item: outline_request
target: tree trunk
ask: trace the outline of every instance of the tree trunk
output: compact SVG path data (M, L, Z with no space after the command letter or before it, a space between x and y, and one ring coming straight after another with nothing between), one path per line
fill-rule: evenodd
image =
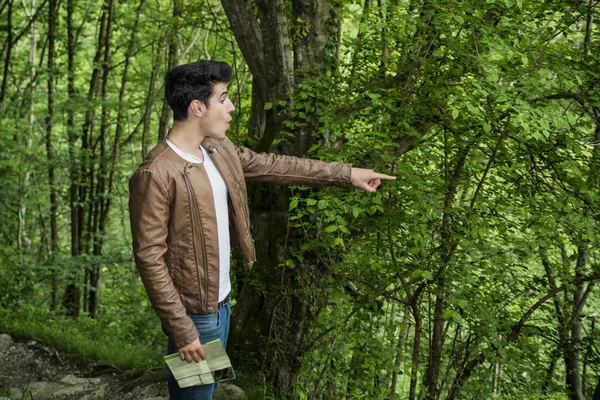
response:
M178 65L178 46L177 42L178 22L174 22L167 34L167 46L168 52L167 63L167 70L170 70ZM166 137L171 116L171 111L166 99L164 98L159 122L158 141L162 140ZM184 0L173 0L173 11L172 15L174 21L178 21L182 15L184 3Z
M551 391L552 383L556 369L557 360L558 356L553 353L552 356L544 381L542 385L542 392L545 396L552 392Z
M324 75L327 70L325 63L325 47L330 36L332 25L331 0L320 1L314 0L295 0L293 4L293 24L296 32L306 32L306 37L298 37L293 41L295 80L297 86L315 77ZM317 104L312 101L312 111L307 113L307 116L296 131L295 136L294 149L295 155L303 156L314 142L314 134L317 128ZM306 101L313 100L310 96Z
M593 395L592 400L600 400L600 377L598 377L598 382L594 391Z
M570 400L584 400L580 368L581 346L582 334L581 309L580 305L584 298L585 289L583 280L584 270L587 260L587 249L580 246L578 249L578 258L576 264L575 271L576 289L573 298L573 313L571 317L570 330L570 339L568 347L565 351L566 384Z
M283 0L255 0L253 5L250 1L232 0L221 0L239 46L253 76L252 115L249 120L253 125L248 130L258 141L255 151L264 152L273 150L273 141L279 138L285 116L289 107L288 93L293 92L295 72L311 69L315 65L324 66L324 43L328 35L330 15L330 2L302 1L292 1L293 21L310 21L306 43L294 43L295 61L292 65L292 53L285 4ZM270 346L264 351L265 369L271 371L278 394L282 397L289 397L292 392L292 385L299 366L302 339L309 320L307 299L293 294L283 302L273 296L266 297L249 285L242 285L239 289L237 306L233 314L230 341L235 358L264 347L264 340L273 330L286 339L283 349ZM253 275L267 286L266 293L277 293L282 291L274 289L284 285L289 293L293 293L302 286L294 271L286 270L282 276L274 276L272 272L286 259L287 215L289 204L289 189L263 184L250 184L252 225L254 236L261 239L256 244L258 262L253 271ZM309 129L304 132L294 132L300 139L291 144L284 144L274 147L276 151L287 154L303 155L308 142L301 138L310 138ZM268 102L272 106L267 110L263 110Z
M492 393L494 397L494 398L498 396L500 391L500 383L502 372L502 364L498 363L494 365L494 371L492 383Z
M418 378L419 365L420 357L420 346L422 327L422 319L419 308L418 304L414 303L411 308L412 308L412 313L415 320L414 333L413 343L412 360L411 374L409 394L409 400L415 400L416 396L416 390Z
M47 62L48 76L47 95L48 97L46 123L46 148L48 164L48 180L50 192L50 252L49 257L51 262L55 259L58 248L58 230L57 226L58 208L57 191L55 181L55 156L53 144L54 93L54 63L55 53L56 15L57 7L56 0L49 0L48 28L48 57ZM52 278L51 309L55 309L58 302L58 279L54 271Z
M70 182L69 198L70 200L70 222L71 244L71 257L75 258L81 255L81 235L79 215L80 201L79 196L80 192L79 171L80 167L78 163L76 146L79 138L74 125L75 111L73 107L67 108L67 130L69 145L69 160ZM67 88L67 92L70 99L75 99L76 93L74 79L75 81L75 64L74 64L76 48L75 37L75 32L73 24L74 4L74 0L67 0L67 77L68 81Z
M144 159L148 152L148 140L147 140L150 124L150 118L152 107L152 101L154 90L155 81L159 70L162 51L155 55L155 61L153 65L151 76L149 81L148 88L145 100L144 114L142 118L143 118L143 124L141 142L141 160Z
M22 138L24 146L28 149L32 146L33 139L35 136L35 106L37 97L35 93L37 77L36 67L37 37L36 25L35 22L31 24L31 44L29 58L30 71L29 114L29 134ZM25 252L24 243L29 242L26 230L26 221L27 205L25 201L31 173L29 167L26 167L19 185L18 206L17 205L18 229L17 235L19 254L19 261L21 266L24 266L24 256ZM11 17L9 14L8 28L11 30ZM32 15L35 8L35 2L32 6ZM10 30L8 41L12 40ZM7 1L9 8L11 7L11 1ZM29 163L22 163L27 165Z
M105 4L106 20L106 28L103 46L104 53L102 67L102 80L101 91L102 107L99 137L100 153L99 163L94 201L94 210L93 227L91 231L93 239L93 255L98 256L102 255L103 237L105 230L106 215L108 214L107 206L110 196L110 188L107 188L108 168L109 160L107 157L107 138L108 130L109 108L107 104L107 87L109 79L111 56L111 37L114 9L114 4L113 0L106 0ZM89 279L88 312L92 318L96 318L98 311L99 293L102 269L102 263L96 262L89 266ZM128 61L127 57L126 66Z
M92 199L93 183L85 184L85 180L91 180L89 171L93 171L92 148L92 135L94 120L94 107L88 107L84 117L81 135L81 157L77 181L78 191L77 197L79 205L77 209L77 238L79 255L89 253L89 245L90 241L89 230L90 224L89 217L92 213L92 204L88 199ZM102 12L99 32L87 97L87 104L91 105L97 96L97 85L101 70L100 65L103 53L103 46L106 27L106 13ZM81 294L80 285L81 274L77 274L67 286L63 300L63 306L70 316L77 318L80 313ZM84 309L88 308L88 296L84 293ZM84 273L84 284L89 282L87 269Z
M5 97L8 78L12 48L13 37L12 18L12 8L13 0L8 0L7 19L7 35L6 54L4 58L4 63L3 76L2 83L0 89L0 105L2 105L4 101Z
M428 365L425 379L425 383L428 392L426 398L429 400L434 400L438 397L437 383L440 370L441 358L443 343L443 336L442 334L444 321L442 317L444 301L445 280L441 277L438 281L436 299L433 318L434 323L431 341L431 346Z
M396 395L398 384L398 378L399 376L398 371L402 363L402 358L405 344L409 328L408 329L408 324L405 324L407 329L403 329L402 323L398 332L398 338L396 350L396 354L394 364L395 368L392 374L391 384L390 389L390 399L394 399ZM408 323L408 319L407 315L409 311L408 308L404 308L404 314L403 319Z

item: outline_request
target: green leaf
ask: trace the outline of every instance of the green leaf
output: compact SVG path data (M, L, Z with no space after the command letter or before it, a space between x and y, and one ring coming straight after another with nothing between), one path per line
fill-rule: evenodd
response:
M456 312L450 309L448 309L443 311L442 318L446 320L452 317L455 313Z
M431 272L429 271L423 271L422 275L426 280L431 281L433 280L433 276Z
M337 231L338 227L335 225L330 225L326 227L325 231L330 233L333 232Z
M298 199L293 199L290 201L289 210L291 210L295 209L298 205Z
M457 312L454 312L452 316L452 319L458 324L462 323L463 319L461 315Z
M273 107L273 103L269 102L268 102L264 104L264 110L269 110Z

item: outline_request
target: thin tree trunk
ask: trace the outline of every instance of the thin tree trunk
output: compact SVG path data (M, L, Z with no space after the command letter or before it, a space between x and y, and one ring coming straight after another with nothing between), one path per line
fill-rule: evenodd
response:
M25 251L24 246L24 242L29 242L26 230L26 219L27 206L25 200L30 177L30 164L27 160L27 151L20 155L22 161L19 165L25 165L25 171L20 175L19 189L17 213L18 213L18 238L19 260L21 266L24 266L24 257ZM36 62L37 44L37 36L36 23L31 23L31 44L29 58L30 71L29 100L29 133L23 140L23 144L27 149L31 148L33 139L35 135L34 129L35 125L35 100L37 97L35 93L36 87L37 75L35 66ZM35 0L32 5L32 14L35 9ZM8 1L9 8L12 0ZM10 29L11 21L8 24Z
M600 400L600 377L598 377L598 381L594 392L593 395L592 400Z
M7 35L6 54L4 60L4 64L2 84L0 90L0 105L2 105L4 101L5 97L8 78L9 72L10 62L12 50L13 37L12 16L12 8L13 0L8 0L7 19Z
M153 66L146 96L145 103L143 121L142 135L141 142L141 159L144 159L148 152L148 140L147 140L151 119L151 114L155 81L159 70L162 51L157 53L159 54L155 56L155 61Z
M437 384L440 368L443 343L443 336L442 334L444 321L442 317L444 301L445 282L442 277L438 281L435 306L433 319L434 323L431 341L431 346L428 366L425 378L425 384L427 387L428 392L426 399L431 400L435 400L438 394L437 389Z
M94 119L94 107L90 107L97 95L97 84L101 70L100 65L103 53L103 47L106 25L106 12L102 12L101 17L96 52L94 57L93 68L87 95L87 102L88 108L84 117L81 136L81 159L78 177L78 200L79 204L77 220L78 224L79 250L81 255L89 252L90 236L89 237L91 223L89 218L92 214L93 204L87 199L93 199L93 172L94 168L91 155L92 151L92 135ZM63 300L63 304L69 315L75 318L80 315L80 304L82 296L80 288L80 280L79 273L67 286ZM84 288L88 287L89 279L89 274L86 268L84 272ZM88 302L87 290L84 289L84 310L88 309ZM87 185L83 183L86 179L91 183Z
M585 285L583 280L584 270L587 260L587 249L581 246L578 249L578 256L575 269L576 290L573 299L573 312L571 317L570 330L570 339L568 349L565 349L566 386L571 400L583 400L583 390L580 369L581 344L582 336L582 323L580 317L581 310L580 303L584 301Z
M94 205L93 234L93 255L98 256L102 255L103 236L105 229L105 217L108 198L110 197L110 189L107 189L108 167L109 161L107 157L107 138L108 130L109 108L107 104L107 96L111 57L111 37L114 9L114 4L113 0L106 0L105 6L107 15L106 32L103 45L104 53L102 67L102 80L101 91L102 107L99 137L100 153L98 172L96 185ZM102 265L99 261L89 266L90 274L89 285L90 289L88 303L90 317L97 318Z
M410 382L409 396L409 400L415 400L416 396L416 389L417 385L418 377L420 354L420 345L422 329L422 320L419 309L418 304L412 304L412 313L415 320L412 357L411 377Z
M384 5L382 0L378 0L378 10L379 18L382 24L381 33L381 52L379 72L381 80L385 79L388 68L387 66L390 53L387 44L387 27L386 29L387 22L387 18Z
M168 56L167 59L167 70L170 70L178 64L178 49L177 38L178 24L174 23L170 28L168 32L167 39ZM158 141L162 140L166 137L170 118L171 116L171 111L165 97L163 104L161 114L159 121ZM184 0L173 0L173 18L176 22L180 17L183 11Z
M542 393L546 395L547 395L551 393L552 383L556 369L557 359L557 353L556 355L554 351L551 357L552 357L543 383L542 386Z
M590 49L592 35L593 23L594 13L594 9L595 5L593 0L589 0L587 10L586 27L584 40L583 44L585 53L589 53Z
M48 29L48 57L47 61L48 77L47 94L48 98L46 122L46 148L48 164L48 178L50 193L50 258L51 262L55 259L58 248L58 240L57 217L58 212L57 191L55 181L55 156L53 144L54 93L54 69L55 47L56 23L56 0L49 0ZM54 271L52 278L51 309L56 308L58 301L58 279Z
M340 4L334 4L334 9L336 29L336 36L335 40L336 50L334 59L331 65L331 73L336 74L339 68L341 57L341 53L343 33L343 27L342 8Z
M502 372L502 364L498 363L494 365L494 371L492 383L492 392L494 397L496 397L499 395L499 391L500 383Z
M69 158L70 184L69 196L70 200L70 209L71 257L75 258L81 255L81 244L79 212L80 204L79 193L80 195L80 185L79 166L77 162L76 148L78 137L74 124L75 116L74 106L67 109L67 129L69 144ZM73 24L74 4L74 0L67 0L67 91L68 95L71 100L75 99L76 93L74 80L75 80L75 33Z
M392 373L392 376L390 390L390 399L394 399L396 395L398 384L398 378L399 376L398 371L402 363L402 359L405 343L407 336L408 326L406 323L408 322L407 315L409 312L407 306L404 310L403 317L405 324L406 329L402 329L403 327L401 323L398 333L398 338L396 350L396 354L394 364L395 367Z

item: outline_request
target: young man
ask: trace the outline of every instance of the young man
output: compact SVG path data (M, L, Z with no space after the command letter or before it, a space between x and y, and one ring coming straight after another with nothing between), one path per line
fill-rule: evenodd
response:
M230 66L223 62L200 61L175 67L166 77L166 98L174 114L174 122L167 138L152 150L130 179L130 215L136 264L154 309L157 313L168 337L168 354L178 352L181 359L190 362L206 358L201 344L219 338L225 346L227 342L230 313L229 295L231 288L229 273L231 245L239 246L250 269L255 261L255 251L251 235L245 178L287 184L334 185L345 187L350 183L373 193L383 179L396 178L364 169L354 168L344 163L332 163L272 154L257 154L246 148L234 146L225 135L229 127L234 106L228 97L227 86L232 74ZM214 384L180 389L171 374L169 381L170 399L212 399Z

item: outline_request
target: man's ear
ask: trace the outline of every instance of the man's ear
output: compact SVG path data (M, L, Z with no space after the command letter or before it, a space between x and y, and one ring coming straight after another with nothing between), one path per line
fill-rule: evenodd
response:
M188 109L188 115L193 115L197 117L198 118L202 117L206 109L206 106L200 101L196 99L191 101L189 106Z

